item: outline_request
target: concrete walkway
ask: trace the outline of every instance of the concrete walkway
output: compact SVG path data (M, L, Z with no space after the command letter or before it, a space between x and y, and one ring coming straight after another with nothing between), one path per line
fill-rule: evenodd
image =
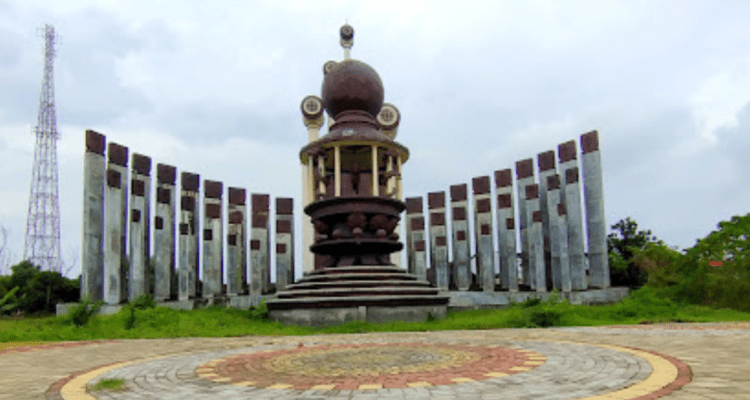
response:
M656 398L663 395L668 399L750 399L750 324L686 324L583 328L523 329L273 337L160 339L61 344L23 351L10 349L0 353L0 399L48 399L249 398L299 399L450 398L460 399L525 398L569 399L592 398ZM106 377L124 377L128 389L124 392L81 392L85 385ZM360 369L337 374L336 369L351 364ZM670 385L682 387L668 394L659 388Z

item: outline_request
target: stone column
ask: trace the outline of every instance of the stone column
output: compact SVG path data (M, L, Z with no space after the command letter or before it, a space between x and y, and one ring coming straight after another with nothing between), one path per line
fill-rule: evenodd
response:
M430 260L433 276L432 284L441 290L448 290L449 286L449 276L448 267L446 231L445 204L445 192L433 192L428 194L428 206L430 214L430 239L431 247L430 251L431 255Z
M255 296L267 293L269 289L269 270L270 266L269 249L270 242L269 231L269 195L265 194L251 194L252 212L252 217L250 249L250 263L251 267L250 278L250 295Z
M521 242L521 252L522 282L528 285L532 284L529 269L529 247L526 228L529 217L527 216L526 197L525 190L526 186L534 183L533 168L533 159L529 158L516 162L516 167L519 213L519 227Z
M511 168L498 171L495 171L495 176L497 195L497 221L498 241L500 257L501 283L502 289L514 292L518 291L518 266L514 217L512 174Z
M469 228L467 216L468 212L468 189L466 184L454 185L450 187L452 215L452 222L451 226L452 234L453 260L453 279L458 290L463 291L467 291L471 284L470 251L470 245L468 233Z
M86 130L85 149L83 172L84 177L83 188L83 229L82 252L82 269L80 291L81 299L87 296L94 301L102 300L103 287L104 206L105 178L105 148L106 140L105 136L92 130Z
M108 153L109 159L107 175L107 183L105 207L104 256L104 290L103 301L108 304L119 304L127 299L127 275L123 263L126 259L125 249L126 243L125 238L126 232L127 210L128 148L114 143L109 143Z
M474 221L476 250L477 272L477 281L484 292L494 291L495 285L494 248L493 242L491 196L490 180L489 176L473 177L472 182L474 198Z
M531 279L531 289L540 292L546 292L547 288L546 283L546 271L544 267L544 255L543 240L541 224L542 223L539 200L539 186L536 184L526 186L526 201L527 209L526 213L528 217L527 224L529 228L528 234L529 244L529 271Z
M571 290L570 272L567 248L567 223L565 217L565 205L559 202L560 196L560 176L556 174L547 177L547 207L549 218L551 261L551 266L553 277L553 287L559 291L568 292Z
M294 283L294 253L293 230L293 198L276 198L276 235L275 239L276 247L276 289L277 293L285 289L287 285Z
M417 275L419 280L426 280L426 260L425 243L426 239L424 230L425 228L423 212L423 201L422 197L406 198L406 226L407 248L408 272Z
M207 298L220 297L223 293L223 229L222 206L223 183L218 181L204 180L204 215L203 244L203 290L202 297Z
M228 259L227 266L227 295L232 296L247 294L248 290L247 279L247 254L246 201L246 194L245 189L228 187L228 231L227 242L228 248L227 255Z
M544 263L546 279L547 279L546 286L553 287L552 277L553 277L551 266L551 247L549 233L549 217L547 203L547 178L557 173L556 168L554 149L549 151L538 154L539 182L539 208L541 212L542 220L542 229L544 245Z
M154 269L154 300L159 301L165 301L171 299L174 294L172 283L175 278L175 196L176 170L172 165L157 164L157 187L154 226Z
M130 214L130 227L129 282L129 300L133 300L142 294L151 293L149 277L150 239L150 194L151 180L150 176L151 164L151 158L134 152L132 156L132 166Z
M585 272L584 247L584 237L582 221L578 168L574 167L566 170L565 202L568 227L568 248L570 264L572 290L587 290L587 278Z
M302 219L302 265L303 275L313 271L315 266L315 260L314 255L309 247L314 243L314 239L316 234L313 226L311 217L303 212ZM301 208L304 210L305 207L316 199L315 193L315 189L313 161L312 155L308 161L307 165L303 170L303 188Z
M198 234L200 227L199 214L197 209L199 193L200 175L186 172L181 172L181 183L180 218L179 231L180 235L179 242L179 273L178 296L179 300L187 300L196 297L197 282L198 274L199 241Z
M598 131L591 131L581 136L583 181L584 187L584 198L586 209L586 220L588 243L588 250L590 278L589 286L597 288L606 288L610 286L610 274L608 260L607 235L607 228L604 209L604 200L601 155L599 149Z

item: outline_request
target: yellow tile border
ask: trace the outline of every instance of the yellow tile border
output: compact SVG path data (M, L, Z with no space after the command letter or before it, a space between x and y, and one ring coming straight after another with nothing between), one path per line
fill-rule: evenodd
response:
M117 368L133 364L150 361L171 356L169 355L161 355L163 356L158 356L135 360L121 362L87 372L80 375L72 379L63 386L60 390L60 396L65 400L98 400L86 392L86 387L89 381L104 373Z
M359 384L358 390L365 390L380 389L384 388L382 384L361 384L360 386Z
M405 384L409 387L428 387L433 386L431 383L423 381L418 381L420 382L415 382L407 383Z
M509 374L501 372L488 372L490 373L486 373L485 376L493 377L495 378L508 376Z
M462 377L458 377L460 378L451 378L451 381L458 383L472 382L476 381L474 379L470 378Z
M334 387L335 389L336 384L329 384L327 385L319 385L313 386L309 389L312 390L333 390Z

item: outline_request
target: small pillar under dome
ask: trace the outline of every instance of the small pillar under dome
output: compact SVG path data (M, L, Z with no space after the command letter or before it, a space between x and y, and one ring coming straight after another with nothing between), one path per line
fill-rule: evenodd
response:
M588 251L590 278L589 286L602 289L610 286L610 274L608 261L607 230L604 208L604 199L601 157L597 131L592 131L581 136L583 181L584 187L584 198L586 209L586 221L588 241Z
M240 188L228 187L228 223L227 228L228 232L227 241L227 295L232 296L247 294L248 289L247 278L247 239L246 216L247 212L246 199L246 193L245 189Z
M89 297L93 301L102 300L103 287L104 205L105 183L106 172L105 163L105 151L106 137L92 130L87 130L85 134L85 150L83 172L84 179L83 186L83 227L82 260L82 269L80 291L81 298Z
M107 187L105 193L106 199L105 203L104 258L104 290L103 299L106 304L119 304L127 299L127 291L125 269L123 263L126 255L125 250L126 242L125 242L127 211L128 148L115 143L109 143L108 154L109 158L107 174Z
M428 205L430 216L430 233L431 255L430 259L433 276L432 284L441 290L448 290L449 284L449 279L446 229L445 206L445 192L434 192L428 194Z
M408 272L416 275L418 280L426 280L426 249L425 224L423 212L423 201L422 197L406 198L406 215L407 237L407 250Z
M529 251L527 225L529 218L527 215L527 205L525 190L526 186L534 183L533 168L533 159L529 158L516 162L516 167L519 213L519 227L521 243L521 254L522 282L528 285L532 284L529 269Z
M477 281L483 291L490 292L495 290L495 275L492 218L491 195L490 180L489 176L474 177L472 181L474 204L474 220L476 252L477 274Z
M497 196L497 224L500 266L501 276L501 288L513 292L518 291L518 267L514 213L512 178L512 173L511 169L503 169L505 170L495 171L495 176Z
M275 239L276 247L276 292L284 290L287 285L294 283L294 257L293 224L294 220L293 209L293 198L276 198L276 235Z
M180 215L179 232L179 261L178 284L178 300L186 300L196 298L198 272L199 240L198 234L200 227L199 221L198 204L200 178L198 174L181 172L181 181Z
M203 241L203 285L202 298L209 298L217 297L222 295L223 260L223 229L222 206L223 183L218 181L204 180L204 218Z
M173 287L173 281L175 277L175 196L176 168L169 165L157 164L157 180L155 213L154 222L154 299L158 301L170 300L175 293Z
M469 228L467 216L469 214L468 207L468 188L466 184L450 186L452 223L451 225L452 231L453 265L453 279L458 290L463 291L468 290L471 284L471 280L470 255Z
M270 266L269 249L270 244L269 221L269 195L265 194L251 194L252 211L250 241L250 292L251 296L258 296L267 293L269 289L269 270Z
M150 256L149 248L150 238L150 194L151 180L150 176L151 166L151 158L134 152L132 156L132 168L130 210L130 236L128 298L131 302L142 294L151 293L149 277L150 273L148 264Z

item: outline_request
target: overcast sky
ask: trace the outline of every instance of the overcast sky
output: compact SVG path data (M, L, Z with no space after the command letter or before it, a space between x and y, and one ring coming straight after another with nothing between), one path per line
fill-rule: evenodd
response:
M300 173L298 151L308 141L298 104L305 95L320 95L323 62L342 59L337 30L347 20L356 29L352 56L374 66L384 82L385 100L398 106L403 117L397 140L410 148L411 156L403 171L405 196L421 195L506 168L593 129L599 130L603 165L606 217L609 225L629 216L669 245L687 248L716 228L717 222L749 213L750 87L750 2L744 1L455 1L313 1L193 2L171 1L0 1L0 224L8 229L14 262L22 258L33 157L34 135L43 68L43 43L38 30L46 22L54 25L60 37L55 67L61 217L63 258L70 261L81 254L83 137L85 129L93 129L141 154L231 186L245 187L251 192L294 197L299 219ZM69 276L78 276L81 265L74 266Z

